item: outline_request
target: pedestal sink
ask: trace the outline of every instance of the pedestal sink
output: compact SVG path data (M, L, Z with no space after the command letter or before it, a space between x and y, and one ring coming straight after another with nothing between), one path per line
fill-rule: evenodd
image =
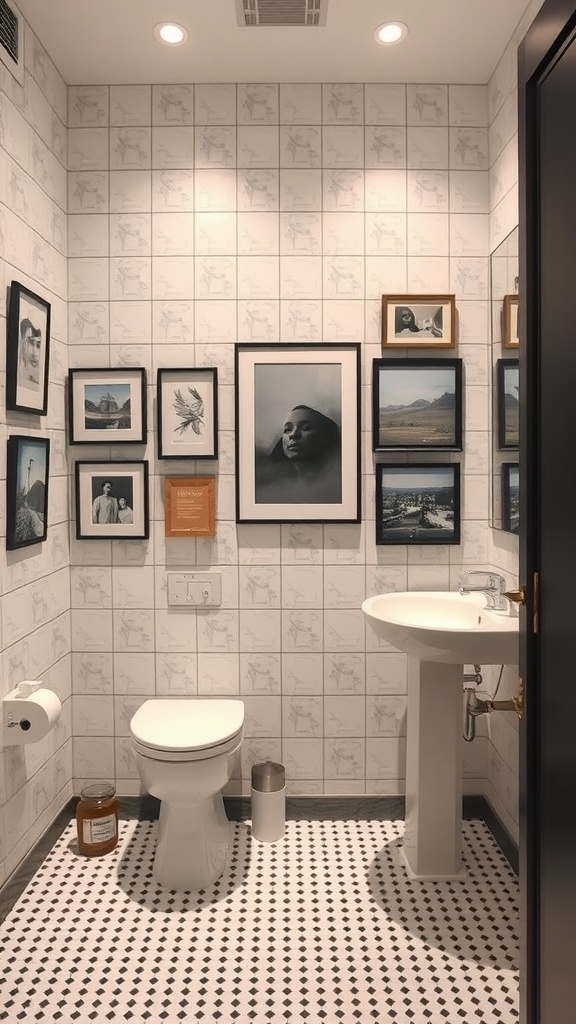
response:
M518 664L518 619L512 609L501 611L486 608L486 595L480 593L462 594L449 592L403 592L379 595L364 600L361 610L377 635L408 655L408 690L405 836L401 856L410 877L421 881L458 879L464 877L461 853L462 807L462 746L463 668L464 664Z

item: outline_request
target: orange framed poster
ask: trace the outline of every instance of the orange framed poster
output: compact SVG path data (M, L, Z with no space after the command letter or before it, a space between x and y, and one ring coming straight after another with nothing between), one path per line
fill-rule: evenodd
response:
M166 477L165 482L165 537L176 537L215 536L215 476L207 477Z

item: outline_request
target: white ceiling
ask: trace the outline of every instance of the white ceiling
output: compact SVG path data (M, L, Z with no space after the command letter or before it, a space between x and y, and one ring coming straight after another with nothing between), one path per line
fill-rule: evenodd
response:
M239 28L234 0L14 0L68 84L105 84L199 82L352 82L357 81L487 83L529 0L329 0L326 27ZM402 19L409 27L409 36L400 46L380 47L372 40L375 26L392 19ZM189 30L189 42L178 49L157 43L153 35L154 24L164 20L178 21Z

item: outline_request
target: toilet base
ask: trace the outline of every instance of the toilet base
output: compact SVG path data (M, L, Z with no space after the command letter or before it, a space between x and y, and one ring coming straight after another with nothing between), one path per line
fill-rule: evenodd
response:
M182 892L195 891L206 888L215 882L222 874L225 866L230 840L230 824L224 808L222 793L219 792L198 803L190 804L169 803L161 800L156 851L153 867L153 875L160 885L171 890Z

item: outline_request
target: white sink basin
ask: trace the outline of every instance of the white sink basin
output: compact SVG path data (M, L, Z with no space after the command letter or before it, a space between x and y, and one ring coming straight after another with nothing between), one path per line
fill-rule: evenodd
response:
M519 618L507 611L498 611L486 608L486 595L479 593L461 595L457 592L399 592L379 595L366 599L361 607L375 632L399 650L425 661L433 661L451 664L517 664L519 656L518 647Z

